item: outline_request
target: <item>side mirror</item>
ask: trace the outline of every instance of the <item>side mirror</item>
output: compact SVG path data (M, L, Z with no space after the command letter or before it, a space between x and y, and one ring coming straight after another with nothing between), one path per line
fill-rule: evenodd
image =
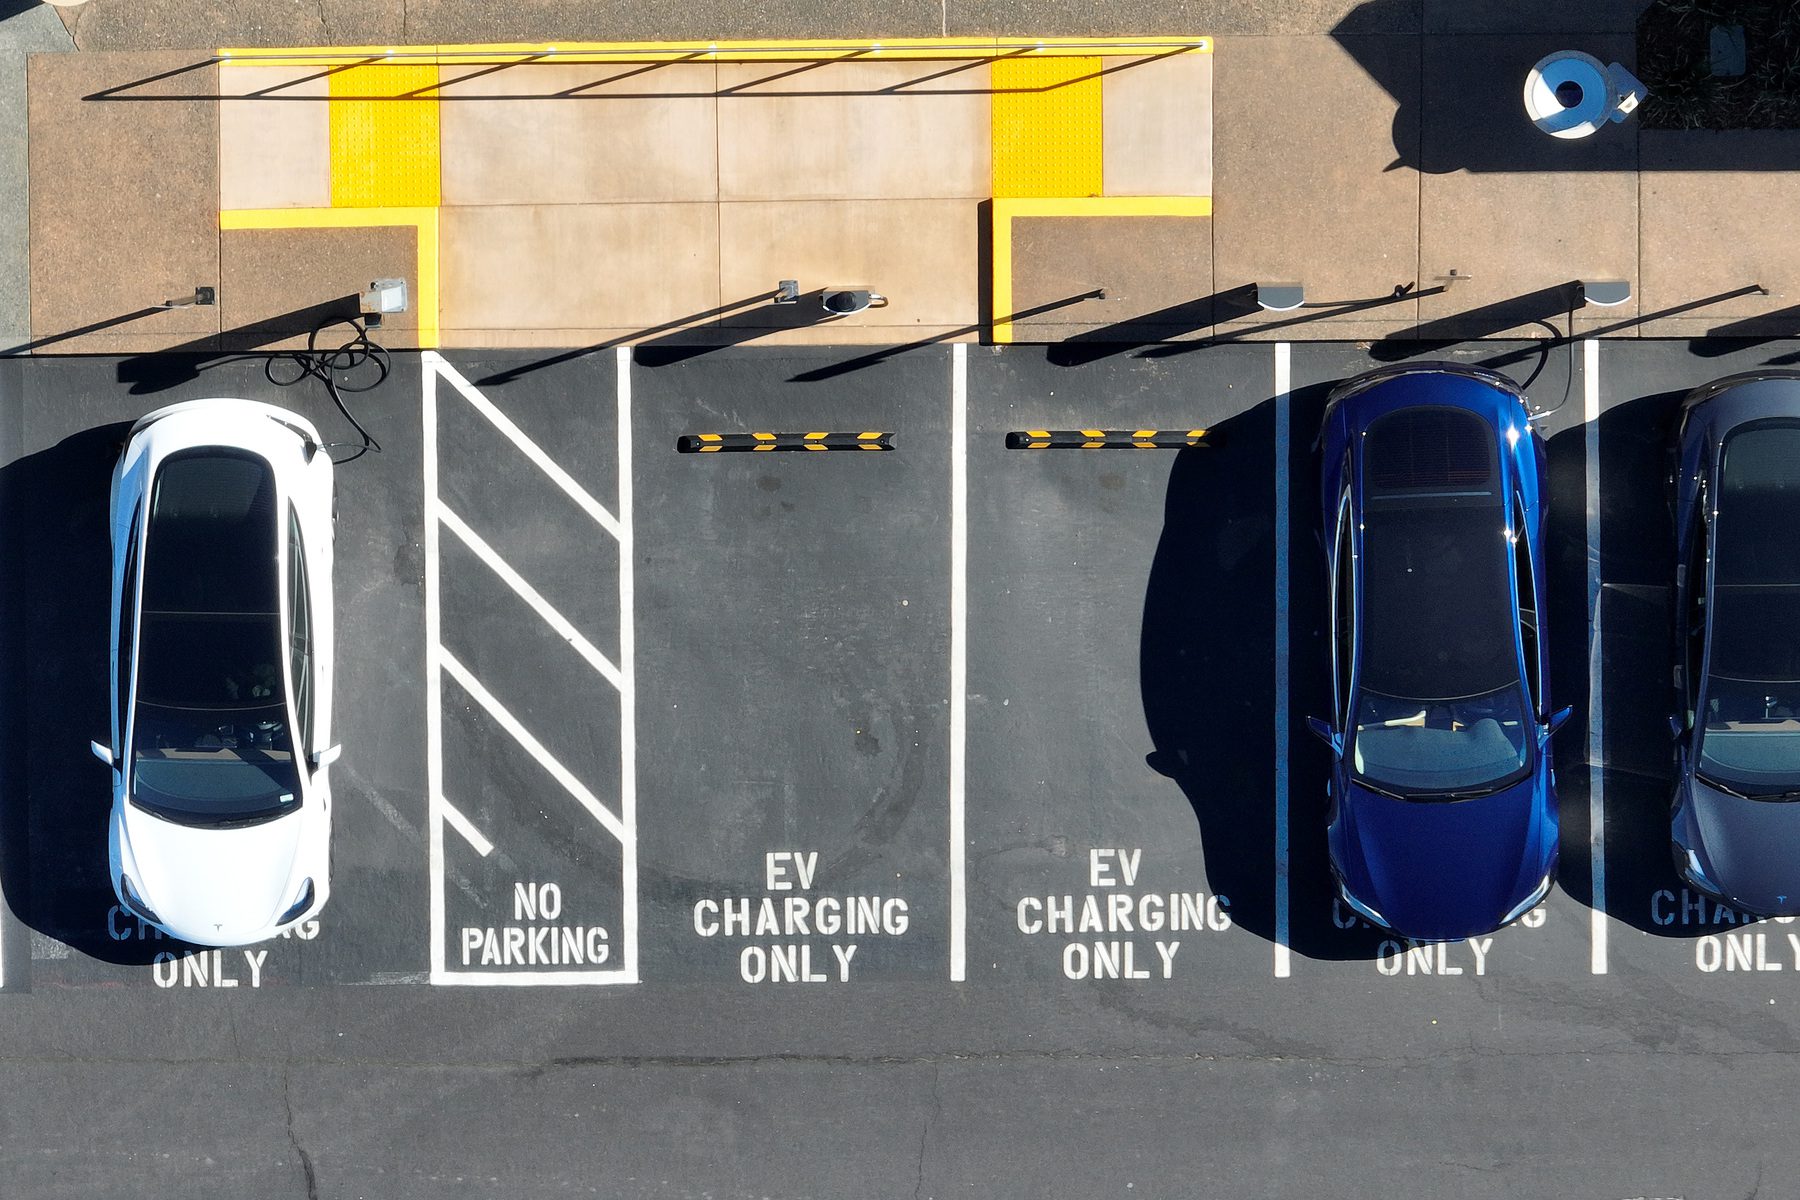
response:
M312 761L315 767L325 767L336 761L341 755L343 748L341 744L335 744L312 755Z
M106 745L98 741L90 741L90 749L94 756L102 762L110 766L114 765L115 757L112 750Z
M1322 719L1315 717L1308 717L1306 721L1308 729L1326 745L1335 756L1342 757L1342 742L1337 733Z
M1553 735L1565 725L1572 715L1572 706L1564 706L1551 714L1545 723L1545 733L1547 737Z
M1680 742L1687 732L1685 723L1680 716L1670 715L1668 719L1668 729L1672 741Z

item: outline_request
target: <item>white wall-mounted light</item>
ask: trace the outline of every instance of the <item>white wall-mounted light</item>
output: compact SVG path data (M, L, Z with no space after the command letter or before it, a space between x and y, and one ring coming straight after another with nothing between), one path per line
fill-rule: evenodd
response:
M1299 309L1305 302L1304 284L1297 283L1256 283L1252 285L1254 301L1262 310L1279 312Z
M1576 295L1581 306L1590 305L1610 307L1626 303L1632 298L1631 283L1621 280L1584 280L1576 282Z

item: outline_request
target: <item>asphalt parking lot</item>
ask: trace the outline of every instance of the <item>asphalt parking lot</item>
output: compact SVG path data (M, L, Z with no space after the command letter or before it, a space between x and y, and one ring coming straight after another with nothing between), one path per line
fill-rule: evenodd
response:
M340 469L335 893L317 928L247 951L188 953L119 916L105 874L106 773L84 747L106 719L107 476L129 421L175 399L237 394L280 402L349 437L321 389L269 385L261 358L0 360L0 836L4 926L0 1035L22 1084L0 1109L19 1194L120 1194L123 1162L151 1183L318 1195L1191 1195L1196 1178L1232 1179L1234 1194L1732 1196L1800 1177L1800 1155L1763 1137L1763 1115L1787 1095L1800 925L1748 921L1682 891L1667 860L1667 604L1674 563L1662 482L1668 417L1687 388L1735 371L1800 360L1794 343L1617 342L1439 347L1326 344L607 351L399 356L385 385L351 401L383 449ZM1526 376L1550 443L1552 696L1577 708L1556 746L1563 824L1560 885L1535 915L1488 938L1421 948L1388 940L1334 904L1324 863L1325 757L1304 726L1327 703L1325 605L1313 437L1334 381L1421 352ZM676 454L680 435L751 430L892 432L894 452ZM1010 430L1201 428L1202 446L1171 450L1009 451ZM61 1124L113 1097L142 1129L49 1154ZM246 1113L243 1129L189 1124L230 1093Z

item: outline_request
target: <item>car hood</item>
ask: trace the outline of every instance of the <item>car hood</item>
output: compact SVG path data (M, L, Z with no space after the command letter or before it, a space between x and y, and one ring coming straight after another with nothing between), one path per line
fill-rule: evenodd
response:
M1696 852L1708 876L1731 905L1760 915L1786 915L1800 913L1800 802L1758 801L1723 793L1694 778L1688 788L1686 844Z
M121 864L142 899L154 910L162 927L177 938L209 945L245 944L263 939L293 900L300 881L293 878L303 835L302 813L294 812L260 824L222 829L198 828L165 821L126 803L120 831Z
M1350 783L1333 838L1334 859L1348 889L1383 916L1396 932L1416 940L1456 940L1490 932L1533 891L1553 865L1556 842L1555 820L1538 796L1538 780L1530 778L1491 796L1450 802L1414 802L1391 799Z

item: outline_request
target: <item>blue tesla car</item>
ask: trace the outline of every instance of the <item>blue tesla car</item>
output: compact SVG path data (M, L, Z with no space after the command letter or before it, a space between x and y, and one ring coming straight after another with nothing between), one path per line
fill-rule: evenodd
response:
M1332 749L1330 855L1342 900L1364 918L1414 940L1457 940L1493 931L1535 908L1550 889L1558 854L1558 820L1549 742L1570 711L1550 711L1544 607L1546 453L1517 386L1501 375L1457 364L1424 363L1377 370L1341 384L1329 397L1321 439L1323 523L1327 556L1334 688L1332 720L1310 718L1308 727Z
M1800 915L1800 428L1800 372L1765 371L1719 379L1684 398L1676 444L1675 509L1677 541L1675 686L1676 785L1670 838L1676 867L1686 882L1745 912L1773 916Z

